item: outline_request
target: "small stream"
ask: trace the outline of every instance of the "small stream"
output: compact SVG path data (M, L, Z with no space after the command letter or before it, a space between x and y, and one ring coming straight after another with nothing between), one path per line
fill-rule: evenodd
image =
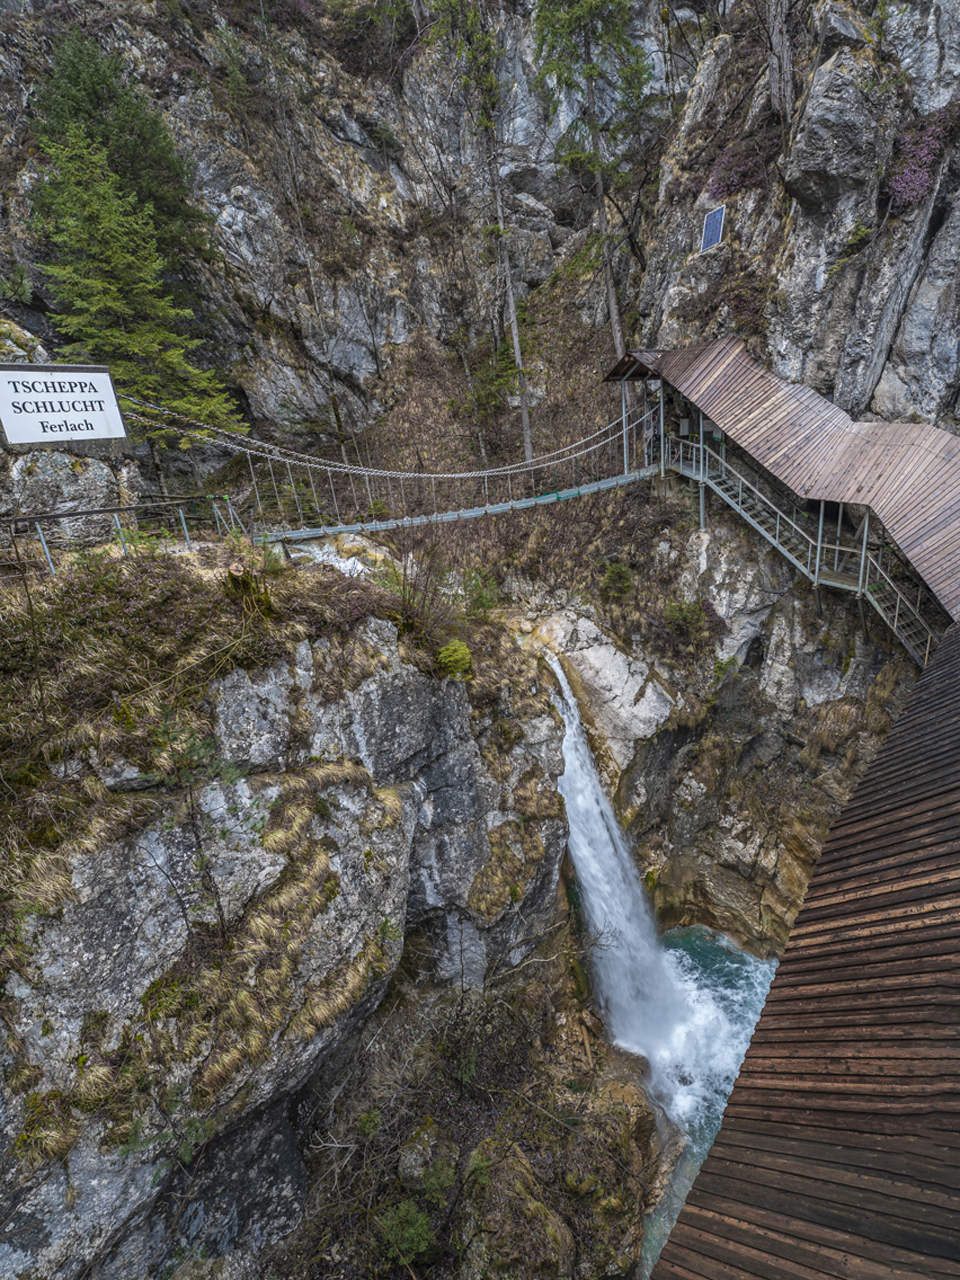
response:
M673 931L660 939L649 899L599 779L574 697L558 662L549 659L564 693L559 705L566 727L564 746L565 771L558 784L566 804L570 835L569 845L580 885L585 924L601 944L591 953L594 978L608 1033L616 1044L647 1059L650 1068L644 1087L686 1136L687 1143L670 1189L645 1224L644 1257L640 1275L647 1278L717 1131L724 1108L773 977L775 963L756 960L719 935L700 927Z

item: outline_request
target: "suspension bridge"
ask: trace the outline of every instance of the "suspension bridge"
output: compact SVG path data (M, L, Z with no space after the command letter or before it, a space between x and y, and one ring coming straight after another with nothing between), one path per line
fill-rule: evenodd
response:
M580 439L519 463L462 472L388 469L308 455L185 420L181 434L232 453L240 464L228 496L201 495L151 505L152 514L189 541L188 520L200 502L218 532L245 534L258 541L289 544L347 534L374 535L530 510L632 484L646 478L676 476L698 485L701 528L705 527L708 491L761 534L819 592L823 586L855 595L866 630L866 610L875 611L922 668L929 662L950 623L960 612L960 496L960 441L932 428L906 424L855 424L844 412L809 389L786 383L749 360L740 341L724 339L677 352L629 352L606 377L621 385L621 413L614 421ZM54 566L43 524L49 520L66 533L86 513L62 512L18 519L10 529L35 527L51 572ZM631 379L644 382L642 404L633 407L626 386ZM119 508L110 512L118 538L124 540L123 519L137 513ZM131 419L156 426L137 410L155 408L129 398ZM943 499L926 519L931 493Z

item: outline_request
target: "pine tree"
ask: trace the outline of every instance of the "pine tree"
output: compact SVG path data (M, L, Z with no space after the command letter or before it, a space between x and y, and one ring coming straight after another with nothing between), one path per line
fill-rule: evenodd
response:
M175 305L164 293L160 276L165 261L156 244L151 206L140 206L134 193L125 194L103 148L74 123L67 126L62 143L47 142L47 151L52 166L45 176L42 225L54 253L54 260L43 267L57 305L56 328L69 340L61 352L72 361L108 364L118 389L187 418L230 429L241 427L237 416L214 372L196 369L188 355L200 342L181 331L191 312ZM172 418L171 430L181 425Z
M605 135L614 146L637 130L637 114L642 110L650 69L644 50L631 40L631 0L538 0L534 24L537 56L541 61L540 82L551 86L555 109L565 94L583 94L583 116L563 140L557 156L563 164L592 173L602 245L602 259L611 330L617 355L622 357L625 346L614 277L606 205L606 183L618 175L623 159L603 144ZM608 89L613 116L622 122L609 130L600 116L598 88Z
M166 271L181 273L190 262L209 253L209 217L193 203L191 163L177 153L172 135L163 120L136 86L125 81L121 58L102 54L95 42L75 27L57 44L50 73L37 96L35 133L41 150L46 153L63 140L70 125L79 124L87 136L103 148L110 168L120 179L123 190L134 192L141 206L151 205L154 231Z

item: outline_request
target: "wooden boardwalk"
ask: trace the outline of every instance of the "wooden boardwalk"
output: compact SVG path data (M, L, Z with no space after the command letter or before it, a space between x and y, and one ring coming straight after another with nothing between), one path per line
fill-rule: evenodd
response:
M809 387L785 382L749 358L742 340L730 337L672 351L630 351L607 376L608 381L649 377L665 379L760 464L803 499L869 506L954 621L960 620L960 439L936 428L920 424L858 422Z
M875 761L830 832L714 1143L662 1254L651 1280L796 1280L960 1277L960 626L952 626Z

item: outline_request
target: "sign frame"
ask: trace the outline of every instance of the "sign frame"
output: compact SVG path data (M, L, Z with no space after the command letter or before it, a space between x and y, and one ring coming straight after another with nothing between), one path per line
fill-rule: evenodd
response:
M79 445L108 449L128 443L129 438L109 367L88 365L0 363L0 441L13 451L51 448L74 453Z

